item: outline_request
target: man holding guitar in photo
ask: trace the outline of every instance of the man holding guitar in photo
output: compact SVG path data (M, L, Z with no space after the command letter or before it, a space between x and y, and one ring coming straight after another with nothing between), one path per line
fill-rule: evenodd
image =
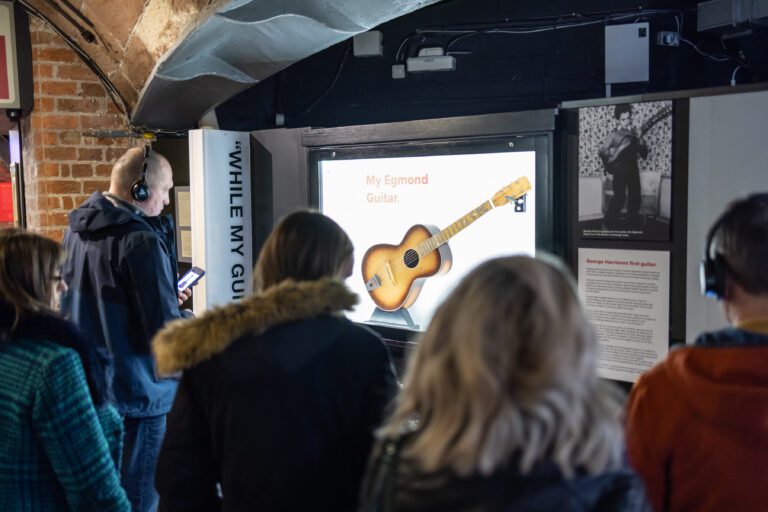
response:
M627 219L629 227L637 227L640 223L639 211L641 200L641 190L638 163L638 157L645 159L648 155L648 148L641 134L638 136L632 125L632 107L628 103L614 106L614 116L618 122L618 128L610 133L598 151L599 155L605 166L605 171L613 176L613 196L605 215L605 224L608 229L617 229L622 208L627 200Z

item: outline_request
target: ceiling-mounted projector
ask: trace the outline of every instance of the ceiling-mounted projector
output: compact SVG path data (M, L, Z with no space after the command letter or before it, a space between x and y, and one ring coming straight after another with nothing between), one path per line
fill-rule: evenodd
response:
M406 60L407 71L412 73L419 72L442 71L454 71L456 66L455 56L445 55L442 47L429 47L420 49L417 56L409 58Z

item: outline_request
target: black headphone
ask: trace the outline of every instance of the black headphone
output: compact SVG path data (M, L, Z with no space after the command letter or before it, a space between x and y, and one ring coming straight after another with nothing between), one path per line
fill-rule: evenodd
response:
M704 258L700 264L700 282L702 294L721 300L725 297L726 273L727 265L725 259L719 254L712 254L712 242L718 230L724 222L726 215L722 214L712 226L707 234L705 248Z
M144 153L142 165L142 171L140 179L134 182L131 187L131 197L138 202L145 202L149 197L150 193L149 188L146 182L146 177L148 164L148 160L150 152L150 147L147 143L144 147Z

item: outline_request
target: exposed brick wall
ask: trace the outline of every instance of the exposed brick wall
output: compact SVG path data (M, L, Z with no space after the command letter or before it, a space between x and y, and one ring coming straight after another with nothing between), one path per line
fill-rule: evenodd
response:
M135 106L139 94L159 59L186 35L222 6L227 4L228 0L71 0L72 4L93 24L92 31L99 36L96 44L86 42L69 21L63 17L56 5L65 3L48 0L26 0L32 6L50 19L74 38L109 77L111 81L122 94L131 107Z
M129 128L126 119L115 106L97 77L66 44L62 39L39 20L33 19L30 24L33 63L34 107L31 114L22 121L24 172L28 228L60 241L67 224L67 213L82 202L91 192L108 189L111 165L134 141L126 138L95 138L82 136L83 130L120 130Z

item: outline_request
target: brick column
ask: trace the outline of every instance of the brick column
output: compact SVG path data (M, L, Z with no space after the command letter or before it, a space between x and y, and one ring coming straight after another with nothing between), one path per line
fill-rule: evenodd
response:
M30 26L33 62L34 109L22 122L24 171L28 228L60 241L67 226L67 214L93 192L108 190L112 162L136 141L125 138L102 139L82 136L84 130L128 130L127 120L114 104L97 77L66 44L63 40L41 21L31 18Z

